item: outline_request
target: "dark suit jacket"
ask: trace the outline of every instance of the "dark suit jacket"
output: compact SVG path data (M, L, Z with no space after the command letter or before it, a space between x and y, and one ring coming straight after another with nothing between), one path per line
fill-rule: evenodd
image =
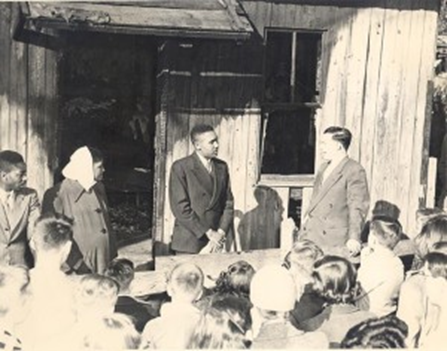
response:
M311 240L324 249L343 248L349 239L355 239L360 241L360 236L363 225L368 212L370 199L365 171L361 165L355 161L349 158L345 158L332 172L322 185L322 178L323 174L329 163L324 163L320 169L316 177L314 189L309 207L306 213L301 235L300 238L305 238Z
M196 153L179 160L172 165L169 184L169 197L171 209L175 217L175 221L171 247L176 251L197 253L207 244L208 239L205 234L210 228L214 230L222 229L227 233L232 230L234 206L228 167L224 161L217 159L213 159L213 171L211 176L203 165Z
M25 255L29 249L28 244L32 234L32 229L37 219L40 215L40 207L36 191L29 188L22 188L16 191L14 205L9 218L8 218L3 204L0 204L0 263L6 265L14 265L29 266L29 262L26 262Z

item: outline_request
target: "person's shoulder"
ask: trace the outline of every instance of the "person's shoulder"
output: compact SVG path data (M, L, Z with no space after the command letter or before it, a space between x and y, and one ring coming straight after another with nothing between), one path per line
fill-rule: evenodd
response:
M35 189L27 187L23 187L17 190L17 194L25 196L37 196L37 191Z
M173 162L172 167L174 169L183 167L192 166L194 161L194 154L192 154L187 156L186 156L176 160L176 161Z
M353 172L363 172L365 171L363 166L357 161L349 157L348 157L345 168Z

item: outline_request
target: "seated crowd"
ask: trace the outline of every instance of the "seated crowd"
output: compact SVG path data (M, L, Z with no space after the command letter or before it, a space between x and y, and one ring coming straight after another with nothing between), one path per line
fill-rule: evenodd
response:
M411 348L435 347L443 342L442 330L447 330L447 303L444 297L447 292L447 214L431 211L419 211L420 229L414 240L415 254L411 269L407 269L395 250L403 236L401 226L397 220L384 216L376 216L370 221L368 237L358 262L354 263L343 257L325 254L317 245L307 240L297 240L282 262L255 268L246 261L234 262L216 278L212 287L205 287L207 278L201 268L192 263L182 263L173 268L167 279L167 298L159 310L145 300L132 296L130 286L135 274L132 261L120 258L113 260L104 274L68 275L62 270L72 244L72 224L62 217L42 217L37 222L30 244L35 260L35 267L28 271L18 267L0 267L0 348L11 350L30 349L170 349L240 349Z

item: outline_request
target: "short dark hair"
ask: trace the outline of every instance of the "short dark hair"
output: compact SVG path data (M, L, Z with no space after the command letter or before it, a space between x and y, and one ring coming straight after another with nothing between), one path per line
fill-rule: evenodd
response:
M431 251L432 246L436 243L442 241L447 241L447 215L441 214L429 219L423 226L420 233L414 238L414 242L416 246L416 253L420 258L424 257L427 253Z
M117 281L120 286L120 290L124 290L128 288L133 280L135 275L134 270L134 265L132 261L124 258L117 258L112 260L109 265L104 274L104 275L109 277Z
M314 279L314 290L324 299L330 304L353 303L357 289L356 279L357 277L356 270L348 259L341 257L328 255L317 261L314 266L314 271L312 275Z
M387 216L379 215L381 216L374 216L371 222L370 227L370 235L374 235L380 243L390 249L394 249L397 244L401 238L402 234L402 227L399 221L391 217Z
M241 296L249 298L251 281L255 273L255 268L247 262L242 260L234 263L229 266L227 270L221 272L216 282L215 292L222 294L232 294L237 296Z
M193 144L196 140L196 137L201 134L205 134L203 133L214 131L214 129L211 125L207 124L196 124L191 130L190 135L191 141Z
M392 315L379 318L372 318L364 321L356 325L349 330L341 343L340 348L344 349L373 348L406 348L405 340L408 335L408 327L405 322Z
M445 279L447 279L447 255L444 254L440 252L430 252L425 256L424 260L430 272L433 277L441 277Z
M60 248L68 242L71 241L73 236L72 223L69 218L58 214L50 214L40 217L36 222L32 237L38 249L42 249L46 251L52 249L56 249Z
M99 149L89 146L87 147L92 157L93 163L97 163L103 161L104 161L104 154Z
M0 152L0 171L6 172L10 172L12 169L12 167L17 165L21 163L25 163L23 157L18 153L14 151L9 150L5 150Z
M336 126L331 126L326 129L323 134L330 134L332 135L332 139L341 143L345 150L349 150L348 149L351 143L352 138L352 134L347 128Z

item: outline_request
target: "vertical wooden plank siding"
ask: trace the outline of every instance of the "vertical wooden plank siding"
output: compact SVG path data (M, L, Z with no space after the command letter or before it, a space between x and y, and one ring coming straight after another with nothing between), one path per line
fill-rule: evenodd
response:
M0 62L1 66L0 83L0 121L1 125L0 134L0 145L2 149L10 148L10 132L9 128L10 114L10 106L11 102L10 89L11 80L10 73L11 44L10 35L10 30L12 10L12 5L9 3L2 3L0 6Z
M17 3L8 2L0 4L0 129L0 150L10 149L15 150L23 155L28 165L28 185L35 188L41 197L53 181L52 164L54 157L56 135L57 109L57 52L53 52L41 47L26 44L13 40L13 32L19 11Z
M335 6L319 6L284 4L253 1L243 1L243 5L250 19L262 37L266 27L324 31L322 65L323 85L321 94L323 105L316 122L320 131L329 125L336 124L346 125L353 133L353 140L349 154L365 167L371 190L371 209L378 200L388 201L398 206L401 211L400 219L408 232L414 226L414 212L425 199L426 163L427 120L427 86L433 72L436 19L436 2L394 0L383 1L382 5L372 8L339 8Z

